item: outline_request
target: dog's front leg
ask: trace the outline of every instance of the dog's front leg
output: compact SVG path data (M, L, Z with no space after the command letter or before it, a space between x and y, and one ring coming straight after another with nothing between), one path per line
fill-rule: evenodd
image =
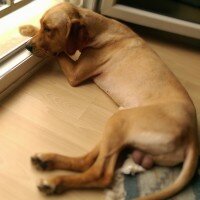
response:
M58 62L59 64L68 81L71 86L73 86L73 87L78 85L79 83L78 79L77 81L77 74L76 76L77 71L76 73L77 66L76 62L75 62L68 57L68 56L64 54L57 56Z
M67 55L63 53L57 57L59 64L67 79L70 85L74 87L80 84L80 83L94 75L95 66L91 67L90 64L85 56L80 57L78 61L76 61L76 62L71 59Z

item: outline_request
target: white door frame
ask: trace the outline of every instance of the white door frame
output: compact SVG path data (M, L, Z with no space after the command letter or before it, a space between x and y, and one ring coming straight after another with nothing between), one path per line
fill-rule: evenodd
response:
M118 4L116 4L116 0L102 0L100 10L102 14L124 20L124 21L131 22L142 25L158 29L182 35L192 37L198 39L200 39L200 25L198 24L182 20L166 16L139 9L126 6Z

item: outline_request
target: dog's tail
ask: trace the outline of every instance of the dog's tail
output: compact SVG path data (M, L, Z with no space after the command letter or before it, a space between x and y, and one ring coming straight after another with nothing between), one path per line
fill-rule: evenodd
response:
M173 184L162 190L149 195L142 197L140 197L136 200L164 200L174 195L180 191L186 186L193 176L195 172L197 166L198 160L198 138L196 141L194 140L190 142L186 151L186 157L183 166L182 170L179 175L178 177Z

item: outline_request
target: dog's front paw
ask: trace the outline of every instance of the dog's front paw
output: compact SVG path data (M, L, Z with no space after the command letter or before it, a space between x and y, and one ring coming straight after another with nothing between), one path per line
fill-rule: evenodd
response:
M35 27L31 25L24 25L19 27L19 31L21 35L29 37L33 37L38 32L38 28Z
M41 180L38 186L37 186L40 192L41 192L46 195L56 195L61 194L66 191L66 188L58 181L55 179L50 180Z
M45 156L42 155L44 154L37 154L31 157L31 161L34 167L37 169L42 171L51 170L53 169L53 161L49 160L47 160L46 161Z

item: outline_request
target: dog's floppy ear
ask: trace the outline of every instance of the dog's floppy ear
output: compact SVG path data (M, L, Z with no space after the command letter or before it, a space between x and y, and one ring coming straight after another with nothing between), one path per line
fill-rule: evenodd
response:
M37 27L30 25L22 25L24 26L20 26L19 29L20 34L24 36L31 37L32 37L37 34L37 33L39 29Z
M70 54L68 55L73 55L77 50L82 51L82 50L88 43L90 39L89 34L85 25L81 19L73 19L71 22L71 26L69 34L67 38L66 47L66 53Z

